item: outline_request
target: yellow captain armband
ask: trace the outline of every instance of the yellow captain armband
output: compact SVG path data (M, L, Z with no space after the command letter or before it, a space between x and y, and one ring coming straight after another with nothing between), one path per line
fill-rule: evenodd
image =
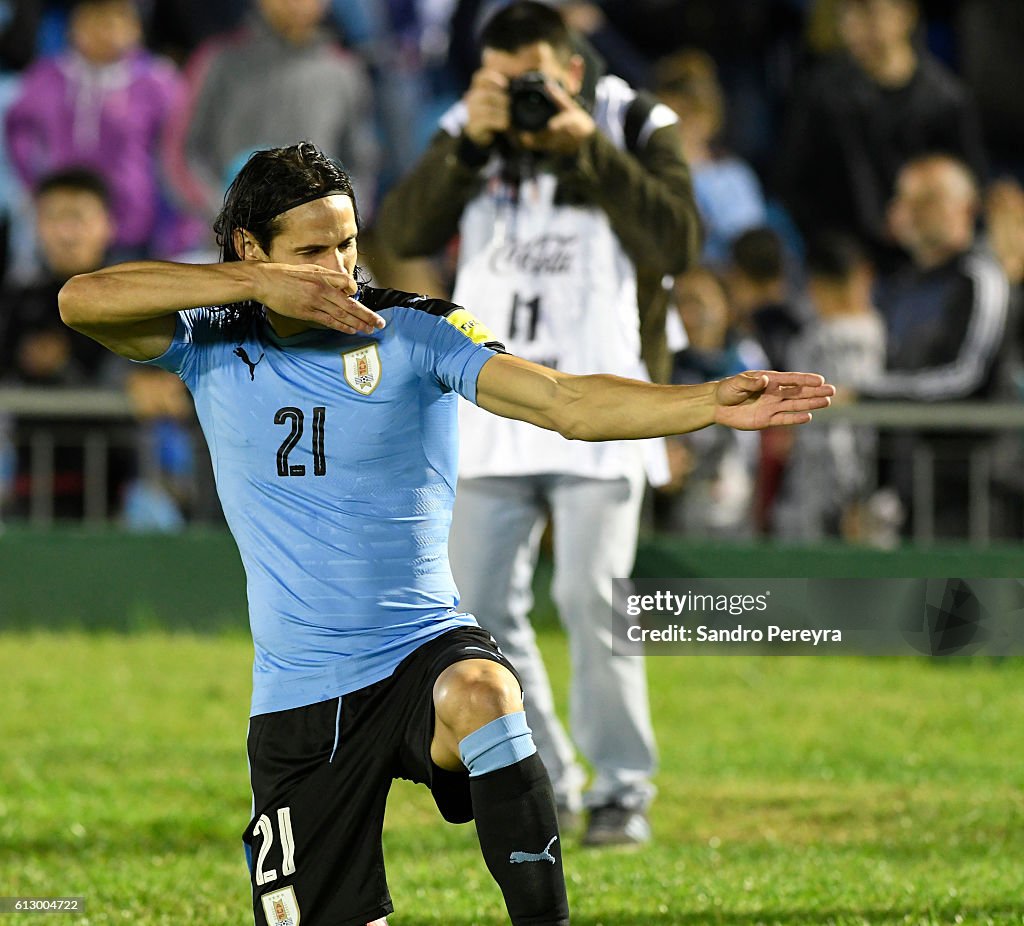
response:
M444 317L446 321L464 334L475 344L482 344L499 340L491 330L464 308L459 308Z

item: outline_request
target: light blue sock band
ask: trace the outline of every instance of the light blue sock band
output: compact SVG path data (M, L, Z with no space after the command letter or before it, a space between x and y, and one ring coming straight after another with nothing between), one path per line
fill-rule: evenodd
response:
M537 752L524 712L520 711L497 718L467 736L459 742L460 755L463 763L469 771L471 777L477 777L515 764Z

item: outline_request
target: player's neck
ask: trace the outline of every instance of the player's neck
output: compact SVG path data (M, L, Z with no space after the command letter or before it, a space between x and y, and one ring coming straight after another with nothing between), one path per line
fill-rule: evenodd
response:
M267 308L266 313L267 319L274 333L280 338L288 338L309 330L312 326L307 322L283 316Z

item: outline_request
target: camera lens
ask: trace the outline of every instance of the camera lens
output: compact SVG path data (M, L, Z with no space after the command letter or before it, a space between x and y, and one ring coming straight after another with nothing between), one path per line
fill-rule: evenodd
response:
M523 91L512 103L511 112L511 121L519 129L525 131L536 131L542 129L550 120L552 113L551 104L545 93L532 89Z
M510 81L509 90L510 120L514 128L520 131L535 132L544 128L550 120L558 111L558 107L548 91L544 75L538 72L530 72Z

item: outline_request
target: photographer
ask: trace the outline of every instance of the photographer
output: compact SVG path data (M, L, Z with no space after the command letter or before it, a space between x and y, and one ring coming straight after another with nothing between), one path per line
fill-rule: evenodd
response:
M537 2L516 2L496 13L481 32L482 63L462 101L448 112L426 154L383 203L378 226L383 239L402 257L422 256L441 250L458 231L460 246L454 302L482 307L483 319L516 355L573 373L605 372L645 377L641 351L638 275L658 280L686 269L698 250L698 223L689 174L680 154L673 112L584 60L557 11ZM526 710L566 823L578 812L583 775L568 738L554 714L550 688L530 624L531 585L541 533L549 509L554 520L554 598L569 634L573 669L571 707L574 739L596 770L586 801L590 814L584 844L641 843L651 838L645 811L652 797L655 756L643 662L613 651L610 620L612 577L630 575L634 557L644 469L642 447L619 442L581 445L464 407L460 416L462 443L459 486L450 544L451 563L464 607L473 609L520 671L530 696ZM654 333L651 343L663 342L664 314Z

